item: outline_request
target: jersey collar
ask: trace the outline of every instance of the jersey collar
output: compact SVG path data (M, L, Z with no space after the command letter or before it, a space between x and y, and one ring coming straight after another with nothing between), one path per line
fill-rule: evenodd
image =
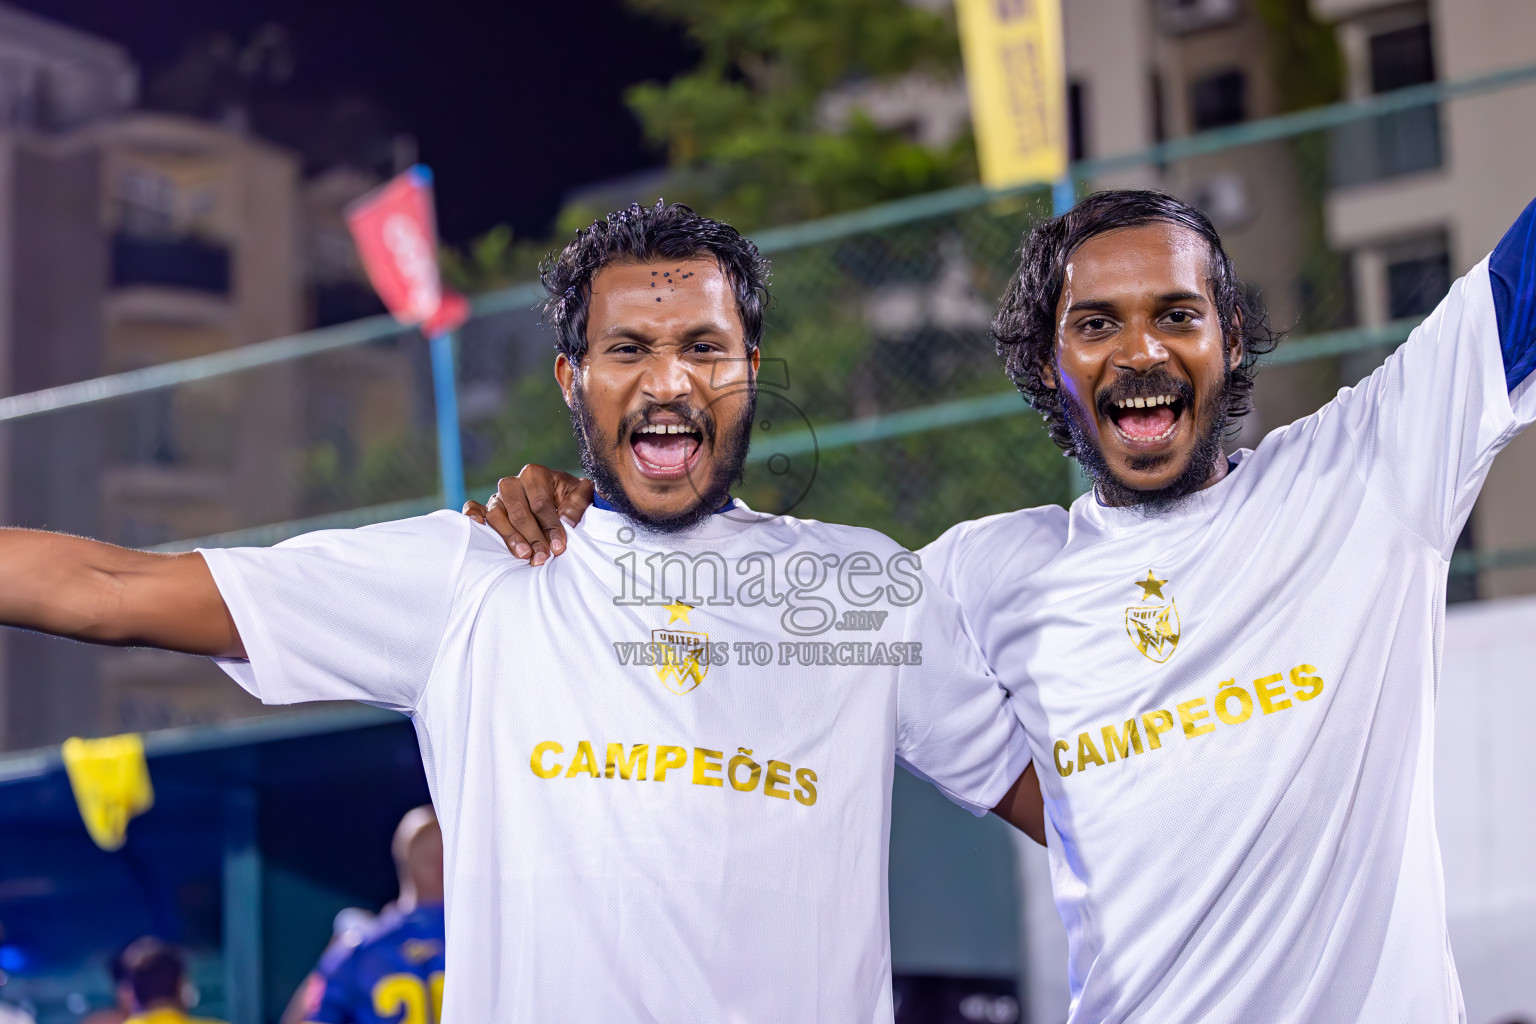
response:
M1106 529L1138 528L1144 529L1152 525L1182 523L1209 517L1222 505L1240 473L1251 460L1253 450L1241 449L1228 455L1229 472L1217 483L1188 495L1173 508L1150 517L1133 506L1122 507L1110 506L1099 500L1096 489L1091 489L1076 499L1068 509L1074 519L1082 519Z
M605 511L618 512L618 510L599 494L594 492L593 506ZM725 502L718 508L711 514L720 514L732 510L737 504L733 497L727 496Z

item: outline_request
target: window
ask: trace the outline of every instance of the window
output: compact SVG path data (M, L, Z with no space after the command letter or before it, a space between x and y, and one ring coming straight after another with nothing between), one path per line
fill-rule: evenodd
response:
M1231 70L1206 76L1195 81L1192 87L1192 111L1195 131L1201 131L1238 123L1246 118L1246 81L1244 73L1239 70Z
M229 295L231 288L231 263L229 250L223 246L191 237L161 239L132 234L124 230L112 237L111 258L111 282L114 287L155 286L187 289L217 295Z
M1085 95L1086 87L1081 81L1069 81L1067 97L1067 108L1069 139L1069 159L1076 162L1087 157L1086 133L1086 99Z
M1190 193L1190 201L1205 213L1219 230L1243 226L1252 220L1255 211L1243 177L1235 172L1225 171L1206 178L1194 184Z
M1369 43L1372 92L1381 93L1435 81L1430 26L1426 23L1381 33L1371 37Z
M1338 128L1332 133L1332 174L1335 185L1361 184L1401 175L1432 170L1442 165L1438 107L1425 105ZM1378 94L1435 81L1432 31L1427 21L1373 33L1368 40L1369 77L1372 92Z
M1388 315L1392 320L1427 315L1447 293L1451 284L1450 259L1444 238L1435 238L1416 243L1408 243L1385 251Z

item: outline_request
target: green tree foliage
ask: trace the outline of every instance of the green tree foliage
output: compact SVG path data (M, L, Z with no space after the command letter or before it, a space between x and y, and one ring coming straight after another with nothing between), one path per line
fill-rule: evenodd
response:
M465 294L474 294L522 284L537 277L539 264L549 247L547 242L530 239L516 239L509 225L499 225L461 250L447 245L440 247L439 261L444 281L451 287Z
M837 120L827 117L825 98L841 87L923 74L939 82L953 81L960 71L960 50L952 17L897 0L629 0L637 11L679 24L700 51L698 66L666 83L650 82L632 87L625 96L648 140L665 157L668 171L659 193L725 220L745 231L803 220L977 180L974 144L968 129L950 144L931 148L913 140L897 128L879 126L858 109ZM509 228L500 226L466 247L443 251L444 276L452 286L471 293L531 280L544 253L609 210L578 202L560 212L551 240L514 239Z
M630 0L635 9L680 24L701 52L697 68L668 82L634 86L625 97L642 124L646 138L665 152L669 166L668 198L683 199L746 230L805 219L976 180L974 149L968 134L948 146L927 148L894 128L879 126L857 110L837 123L826 114L825 98L843 85L919 74L950 82L959 71L959 46L951 18L899 0ZM562 230L574 229L603 211L570 208L561 219Z
M1343 97L1344 64L1333 25L1316 20L1312 14L1308 0L1255 0L1255 10L1266 30L1270 58L1283 113L1336 102Z

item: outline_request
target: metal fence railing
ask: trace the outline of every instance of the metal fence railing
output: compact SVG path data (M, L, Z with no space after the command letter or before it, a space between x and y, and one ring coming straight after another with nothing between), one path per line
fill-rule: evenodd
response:
M921 544L960 519L1073 497L1076 476L1001 374L986 328L1025 231L1052 211L1051 190L1045 186L998 192L966 187L760 233L756 241L774 259L774 304L769 312L758 433L742 495L753 507L877 527L909 545ZM386 318L372 319L0 400L0 450L8 451L13 522L79 531L128 545L175 550L200 545L265 544L315 528L360 524L424 512L440 505L430 360L422 337ZM1388 308L1370 314L1355 293L1349 255L1328 248L1324 209L1335 188L1364 188L1395 173L1433 173L1446 109L1502 89L1536 90L1536 65L1464 81L1434 84L1177 139L1139 153L1085 161L1071 168L1079 191L1127 175L1192 198L1213 214L1239 267L1290 334L1258 385L1259 425L1272 426L1310 410L1372 368L1438 300L1456 271L1443 238L1410 238L1389 270ZM474 495L530 460L569 467L577 463L566 410L550 377L551 344L534 311L539 289L526 285L478 297L457 341L464 472ZM253 712L247 704L204 706L189 698L191 668L136 652L109 652L96 657L99 731L174 725ZM1536 550L1469 550L1454 567L1469 587L1483 573L1536 564ZM1408 163L1359 151L1390 135ZM1401 139L1434 124L1435 143ZM44 723L29 738L38 743L57 740ZM1395 117L1390 133L1359 131Z

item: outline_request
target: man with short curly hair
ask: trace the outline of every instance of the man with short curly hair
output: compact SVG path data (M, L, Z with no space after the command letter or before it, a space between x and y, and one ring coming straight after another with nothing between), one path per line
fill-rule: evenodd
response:
M1448 569L1454 545L1496 453L1536 418L1536 202L1376 372L1311 415L1271 432L1254 450L1223 453L1222 433L1248 409L1254 363L1275 341L1202 212L1161 192L1101 192L1031 232L993 328L1008 374L1094 485L1069 508L1031 508L958 525L920 552L926 569L959 601L1030 739L1039 770L1055 896L1069 939L1070 1022L1451 1022L1465 1018L1448 940L1432 795L1434 713ZM503 533L514 532L507 511L493 519Z

